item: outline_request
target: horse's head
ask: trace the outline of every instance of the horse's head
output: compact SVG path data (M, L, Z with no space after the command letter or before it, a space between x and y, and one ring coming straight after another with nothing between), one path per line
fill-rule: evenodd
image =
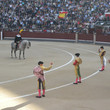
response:
M27 43L27 48L31 47L31 42L29 40Z

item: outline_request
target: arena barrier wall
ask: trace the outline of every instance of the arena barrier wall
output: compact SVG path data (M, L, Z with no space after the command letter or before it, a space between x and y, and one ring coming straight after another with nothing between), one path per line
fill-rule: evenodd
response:
M26 31L28 32L25 31L23 33L22 31L22 35L21 33L22 37L27 38L44 38L57 39L73 39L74 41L75 37L75 33L48 33L34 32L30 32ZM18 32L15 32L5 31L3 36L5 37L3 38L8 37L15 37L17 33Z
M97 31L95 32L97 33L90 32L89 34L81 33L49 33L35 32L23 31L21 35L22 35L23 38L27 38L34 39L32 38L37 39L62 39L69 40L73 41L73 40L77 42L80 41L86 41L93 42L94 44L98 42L110 43L110 34L104 34L99 30ZM18 32L7 31L3 31L3 35L4 39L7 38L14 38Z

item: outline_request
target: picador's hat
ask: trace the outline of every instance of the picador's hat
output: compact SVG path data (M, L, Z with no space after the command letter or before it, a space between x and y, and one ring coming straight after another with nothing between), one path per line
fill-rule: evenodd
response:
M75 56L78 56L76 57L80 56L80 53L76 53Z
M104 47L102 45L100 48L104 49Z
M21 33L25 30L22 29L18 32Z
M39 60L38 65L43 64L43 61L40 61Z

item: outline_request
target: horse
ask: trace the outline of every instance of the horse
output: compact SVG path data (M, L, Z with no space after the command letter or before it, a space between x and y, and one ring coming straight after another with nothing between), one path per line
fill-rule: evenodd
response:
M23 40L17 45L19 45L17 49L16 50L16 45L13 41L11 44L11 56L13 59L13 50L14 52L15 58L17 58L16 53L17 50L19 50L19 59L21 59L21 51L23 51L23 57L25 60L25 51L26 47L28 50L30 46L31 48L31 42L27 40Z

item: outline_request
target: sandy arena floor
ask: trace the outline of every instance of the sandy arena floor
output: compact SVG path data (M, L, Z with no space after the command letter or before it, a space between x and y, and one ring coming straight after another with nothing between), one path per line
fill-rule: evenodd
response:
M101 45L82 44L58 42L49 42L31 41L32 45L30 49L26 49L26 58L24 61L23 57L21 60L13 58L11 58L10 53L10 45L12 41L4 40L5 41L0 41L0 110L110 110L110 65L107 61L105 71L101 72L97 71L101 68L100 59L98 55L98 49ZM36 63L40 60L44 61L44 66L49 66L50 62L53 62L53 67L51 71L47 71L45 72L46 82L46 97L44 98L38 99L35 97L37 94L37 83L36 78L33 74L33 68L38 64ZM73 65L74 55L77 51L81 54L80 56L84 62L80 65L82 78L83 79L82 83L77 85L73 85L73 81L75 81L75 76L74 69ZM110 59L110 47L106 46L104 46L106 51L107 51L106 56L106 60ZM18 51L17 54L18 56Z

